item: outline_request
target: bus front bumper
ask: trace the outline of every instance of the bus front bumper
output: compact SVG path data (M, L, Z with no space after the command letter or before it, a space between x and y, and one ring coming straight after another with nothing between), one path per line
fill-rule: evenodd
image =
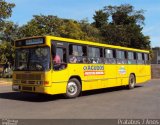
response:
M12 85L12 90L15 91L25 92L38 93L51 94L49 93L48 93L50 88L50 87L45 86L47 87L41 86L31 86L27 85L29 86L25 85L14 85L16 84Z

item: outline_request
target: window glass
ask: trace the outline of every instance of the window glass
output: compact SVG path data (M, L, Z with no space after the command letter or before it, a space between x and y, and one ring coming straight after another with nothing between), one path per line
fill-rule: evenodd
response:
M17 48L15 57L16 59L15 66L15 70L28 71L44 71L49 70L50 66L50 51L49 47L34 47L36 48L24 49L18 49Z
M149 60L148 55L149 54L144 54L144 59L145 61Z
M89 47L89 52L88 56L91 57L100 57L100 49L99 48Z
M105 58L113 58L113 50L109 49L105 49Z
M128 64L136 64L137 63L136 60L136 54L133 52L128 52L128 57L127 55L128 59Z
M16 62L15 69L18 70L27 70L28 56L29 58L28 54L29 56L29 50L27 49L17 49L16 52L16 60L15 64Z
M77 45L73 45L73 49L72 53L75 52L77 52L77 56L82 56L83 55L82 46Z
M120 64L127 64L126 56L125 55L125 51L118 50L116 51L117 63Z
M142 55L142 53L138 53L137 56L138 56L138 60L143 60Z
M123 51L118 50L116 54L117 54L117 58L120 59L125 59L125 52Z
M128 59L130 60L134 60L134 53L132 52L128 52Z
M56 56L57 54L60 58L60 61L63 62L64 58L63 60L64 56L63 58L63 49L61 48L57 48L56 51Z
M102 53L101 55L102 52L100 48L90 47L88 49L88 59L89 63L102 63L102 57L101 59Z
M74 45L70 44L69 47L69 62L72 63L87 63L87 56L86 58L87 54L87 50L86 46L76 45Z
M115 64L116 63L116 59L114 57L114 50L110 49L105 49L105 53L104 56L105 54L105 59L104 60L105 64Z
M142 53L137 53L137 63L140 64L144 64L144 59Z
M146 64L150 64L149 55L150 54L144 54L144 59Z
M64 48L58 48L60 47L56 48L56 54L53 58L53 66L54 70L61 70L66 68L67 67L66 62L66 49Z

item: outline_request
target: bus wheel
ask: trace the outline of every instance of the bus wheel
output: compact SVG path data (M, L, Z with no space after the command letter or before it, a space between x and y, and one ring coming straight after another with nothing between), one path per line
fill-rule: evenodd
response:
M133 89L135 87L136 81L135 76L132 74L130 74L129 81L128 89Z
M73 79L70 79L67 85L66 94L64 95L68 98L74 98L78 96L79 96L79 95L81 91L81 86L80 81L75 78L71 78Z

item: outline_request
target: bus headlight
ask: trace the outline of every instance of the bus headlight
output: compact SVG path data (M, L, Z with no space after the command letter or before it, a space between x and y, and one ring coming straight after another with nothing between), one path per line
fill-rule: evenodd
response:
M20 82L20 80L13 80L13 84L19 84Z
M37 81L36 84L39 85L44 85L45 86L49 85L49 81Z

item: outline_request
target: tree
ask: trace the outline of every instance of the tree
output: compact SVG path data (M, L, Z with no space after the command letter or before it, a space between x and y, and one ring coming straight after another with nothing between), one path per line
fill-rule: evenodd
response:
M7 21L6 20L5 25L3 32L1 33L1 37L0 38L2 41L11 42L13 45L14 39L15 41L18 37L18 32L19 28L18 25L14 24L13 22Z
M94 23L92 24L97 24L97 20L100 20L98 24L99 25L95 25L101 32L101 33L105 40L105 43L110 44L123 46L141 49L150 49L150 40L149 36L145 36L142 32L143 27L145 18L143 14L145 12L142 10L134 10L134 7L128 4L124 4L126 5L114 6L105 6L104 9L99 12L100 13L94 12L96 13L93 19L94 19ZM109 21L108 20L104 21L104 15L103 17L103 21L101 21L102 17L103 16L98 16L103 14L102 13L108 15Z
M14 49L12 44L10 43L12 42L3 41L0 45L0 54L1 52L0 57L0 62L3 63L7 61L8 61L12 64L13 64L14 56L15 56L14 53Z
M12 8L16 5L12 3L8 3L4 1L6 0L0 0L0 32L3 30L5 22L5 18L6 19L10 17L12 13Z
M80 26L76 21L72 20L63 19L56 17L58 16L54 16L48 15L49 16L41 15L35 15L32 20L25 25L21 27L20 26L19 33L21 38L24 37L36 36L49 35L60 36L70 38L82 39L80 38L84 35L83 34L81 30Z
M27 24L20 27L19 30L19 36L20 38L27 37L35 36L46 35L52 35L59 36L59 32L58 34L57 30L62 24L63 23L62 20L55 16L47 15L49 16L39 15L34 15L32 20L27 23Z
M59 33L61 37L71 38L76 39L83 39L83 35L84 35L83 31L81 29L80 25L77 21L71 20L62 20L64 21L63 25L60 26L58 30Z
M92 25L89 23L87 19L84 19L79 22L79 23L81 27L81 29L84 33L84 35L82 39L85 40L98 42L102 42L103 40L103 38L99 29L93 26L95 24Z
M132 24L130 23L135 24L140 24L138 25L144 24L144 22L145 18L143 14L144 14L144 10L134 10L134 7L132 5L128 4L124 4L123 6L123 4L119 6L105 6L103 10L106 13L112 17L112 23L116 25L121 25L119 24L125 25Z
M69 19L64 19L56 17L58 16L54 16L48 15L49 16L41 15L35 15L31 21L19 28L19 38L35 36L51 35L64 37L69 38L85 40L96 41L98 42L103 40L100 39L102 38L99 30L90 24L87 20L77 21Z
M12 3L8 3L4 1L6 0L0 0L0 54L1 52L0 57L0 62L2 63L6 61L7 60L11 62L13 61L14 54L13 53L14 50L11 42L13 42L13 40L16 36L15 31L17 29L17 25L15 25L11 22L5 20L10 17L12 13L12 8L16 5Z
M95 11L95 16L94 14L93 19L96 21L92 24L96 26L94 27L100 28L105 25L108 24L108 20L109 14L104 12L103 10L97 10L99 11Z

